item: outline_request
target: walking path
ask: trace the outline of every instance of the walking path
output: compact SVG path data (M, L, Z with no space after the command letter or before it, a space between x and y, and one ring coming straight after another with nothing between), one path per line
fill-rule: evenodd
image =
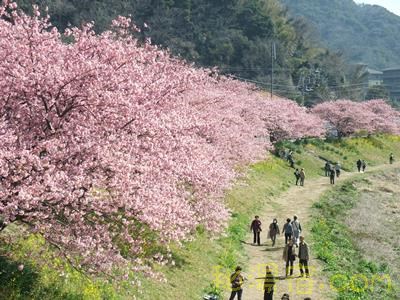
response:
M307 225L311 219L312 204L317 201L331 186L328 176L315 179L309 180L306 179L304 187L294 186L277 198L268 199L268 202L262 213L258 213L262 222L263 229L261 239L263 244L259 246L252 245L252 233L249 233L244 247L249 259L249 263L246 274L249 280L244 285L243 299L250 300L254 300L263 299L263 280L254 278L265 276L265 264L271 265L275 277L278 277L276 283L274 291L274 299L281 299L282 293L288 293L291 300L302 300L306 297L310 297L313 300L324 300L332 298L332 291L330 288L328 279L323 276L322 271L322 267L318 260L314 257L312 244L309 240L310 233ZM282 258L282 254L284 245L284 235L277 236L277 241L274 247L269 239L267 240L268 227L273 218L277 218L281 231L285 220L289 217L291 220L296 213L303 228L302 234L309 246L311 254L309 263L311 277L308 279L299 277L298 258L295 260L294 278L289 279L285 279L285 263ZM391 165L383 165L367 169L367 172L392 168L399 167L399 163ZM360 173L351 173L343 172L338 180L339 182Z

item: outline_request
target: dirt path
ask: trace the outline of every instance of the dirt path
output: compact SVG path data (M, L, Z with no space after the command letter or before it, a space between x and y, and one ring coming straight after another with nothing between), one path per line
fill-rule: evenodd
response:
M302 300L306 297L311 297L312 300L324 300L332 298L332 291L330 288L328 280L322 274L322 267L317 259L313 256L312 243L307 239L310 229L306 225L310 221L312 210L312 204L318 200L324 192L331 188L328 177L322 177L305 182L305 187L294 186L277 198L267 199L268 203L261 214L259 213L263 226L261 238L262 246L256 246L252 245L252 233L248 234L244 247L249 258L249 262L246 273L248 280L244 286L243 299L248 300L252 300L263 299L263 280L255 278L265 276L265 264L271 265L275 277L279 277L275 286L274 299L281 299L282 293L289 293L291 300ZM311 277L308 279L299 277L298 260L296 259L295 263L294 278L288 279L284 279L285 271L285 263L282 258L282 254L284 245L284 236L279 236L275 245L273 248L271 241L267 239L267 229L273 218L277 218L279 223L280 229L282 229L284 220L290 216L291 220L294 214L298 216L303 228L302 234L309 245L311 251L310 262L310 269ZM340 182L359 173L342 173L339 180ZM379 170L389 167L389 165L385 165L367 169L368 172ZM400 164L395 164L390 167L398 167Z

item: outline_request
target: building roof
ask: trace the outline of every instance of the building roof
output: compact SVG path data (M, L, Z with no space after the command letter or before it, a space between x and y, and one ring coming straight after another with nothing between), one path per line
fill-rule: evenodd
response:
M367 73L371 74L382 75L383 73L383 72L368 68L366 69Z
M400 71L400 67L395 67L393 68L388 68L383 70L383 72L392 71Z

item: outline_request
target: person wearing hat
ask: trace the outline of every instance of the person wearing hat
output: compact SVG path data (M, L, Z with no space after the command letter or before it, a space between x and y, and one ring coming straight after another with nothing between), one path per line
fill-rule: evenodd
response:
M244 282L245 279L241 272L242 270L243 269L239 266L237 266L234 273L230 275L230 280L232 291L229 300L233 300L237 294L237 299L240 300L242 299L242 295L243 291L242 286Z

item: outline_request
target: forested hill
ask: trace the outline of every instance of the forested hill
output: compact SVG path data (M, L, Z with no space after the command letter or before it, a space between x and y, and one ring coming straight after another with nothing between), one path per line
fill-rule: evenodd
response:
M400 65L400 17L377 5L358 5L352 0L281 0L287 6L291 14L297 16L303 16L313 24L317 30L317 38L320 38L326 46L334 50L339 50L343 52L344 56L354 63L365 63L374 68L381 69Z
M241 79L249 79L266 89L270 88L272 69L274 70L273 83L274 93L311 105L322 100L341 98L357 98L357 90L347 88L359 84L357 77L349 76L348 64L336 53L323 48L314 36L308 25L301 20L290 18L279 0L111 0L84 1L80 0L17 0L18 5L27 11L34 1L44 9L48 5L52 23L62 30L69 24L76 26L88 21L94 21L97 33L107 29L112 19L119 15L130 15L141 30L140 38L150 38L154 44L169 48L174 55L178 55L200 66L212 67L217 66L222 73L234 75ZM271 63L271 52L276 54L275 60ZM275 45L275 51L271 51L272 46Z

